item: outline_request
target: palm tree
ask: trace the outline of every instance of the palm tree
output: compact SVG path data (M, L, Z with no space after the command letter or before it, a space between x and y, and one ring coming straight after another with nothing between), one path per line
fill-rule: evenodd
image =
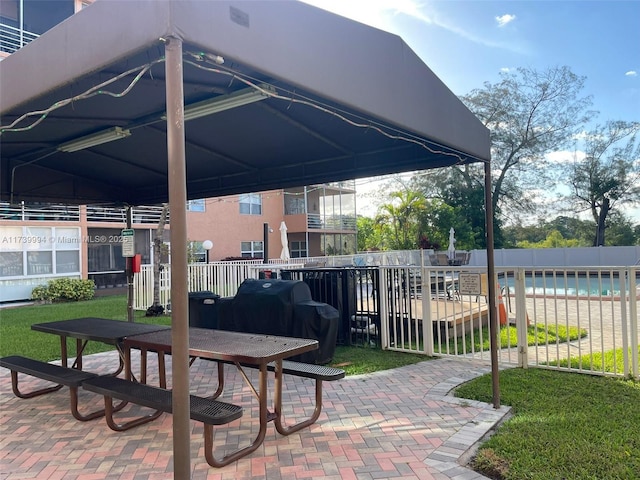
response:
M380 206L380 213L378 217L380 221L385 221L391 223L392 238L390 242L390 248L399 250L416 248L418 240L418 231L420 214L425 208L425 200L421 193L414 190L406 189L407 190L397 191L390 193L390 202Z

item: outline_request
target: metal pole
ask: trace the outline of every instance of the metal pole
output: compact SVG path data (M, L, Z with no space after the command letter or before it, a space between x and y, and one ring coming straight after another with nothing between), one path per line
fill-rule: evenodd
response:
M133 271L133 257L126 257L126 266L127 288L127 316L128 322L134 322L133 295L134 297L133 280L134 276ZM132 206L127 206L126 211L126 229L132 229Z
M492 386L493 405L496 409L500 407L500 392L499 379L498 356L498 324L496 298L496 278L494 260L494 241L493 220L492 197L491 166L491 161L485 161L484 167L485 183L485 218L486 226L487 258L488 293L490 329L490 342Z
M268 263L268 256L269 236L269 227L268 223L264 223L263 226L263 263Z
M189 390L189 359L188 294L187 290L188 278L186 215L186 165L184 119L182 41L174 37L167 37L165 47L167 126L168 172L169 186L169 206L171 214L171 292L172 314L172 374L174 478L179 479L187 479L191 477L190 461L190 413Z

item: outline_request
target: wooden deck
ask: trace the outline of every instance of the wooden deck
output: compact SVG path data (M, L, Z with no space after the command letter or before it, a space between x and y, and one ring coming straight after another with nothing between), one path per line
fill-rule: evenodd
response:
M454 299L434 298L430 299L431 319L434 325L434 333L439 329L442 334L448 328L448 335L461 336L472 328L476 329L483 325L488 324L489 312L488 304L482 299L476 302L474 297L464 297L460 299ZM422 298L418 297L405 302L395 302L388 307L389 317L420 323L424 321ZM370 307L369 312L374 310L373 302L369 300L360 306ZM372 314L358 312L359 319Z

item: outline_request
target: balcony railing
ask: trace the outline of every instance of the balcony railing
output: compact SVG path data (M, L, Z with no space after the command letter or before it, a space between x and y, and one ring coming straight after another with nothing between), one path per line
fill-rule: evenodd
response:
M87 205L87 221L94 222L105 222L126 223L126 209L122 208L116 208ZM132 209L132 222L139 224L158 224L160 219L163 207L161 206L140 206ZM167 225L169 222L169 216L167 216Z
M0 23L0 52L3 52L11 54L39 36L40 35L24 30L20 29L4 23Z
M33 221L80 221L80 208L76 206L51 204L30 204L22 203L15 205L5 202L0 202L0 220ZM87 205L87 222L103 222L126 223L126 210L122 208L107 207ZM132 209L132 222L138 224L155 224L159 222L163 206L140 206ZM167 225L169 222L169 216L167 216Z
M307 227L311 230L349 230L356 231L356 217L336 216L323 216L320 214L315 214L309 213L307 216Z
M15 205L5 202L0 202L0 220L11 220L24 221L31 220L54 221L79 221L79 207L75 206L48 204L28 204L22 203Z

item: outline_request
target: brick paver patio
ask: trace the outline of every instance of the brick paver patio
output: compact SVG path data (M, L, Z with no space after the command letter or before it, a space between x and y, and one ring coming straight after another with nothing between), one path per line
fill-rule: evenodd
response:
M191 451L192 479L258 479L281 480L319 479L445 479L468 480L486 478L461 465L480 439L509 412L507 406L496 410L488 404L455 398L448 394L452 388L467 380L490 371L488 362L443 358L382 372L351 377L324 384L324 408L319 420L311 427L286 437L281 436L270 425L264 444L250 456L222 469L210 468L204 458L202 424L192 421ZM70 415L68 389L27 400L12 395L9 370L0 369L0 478L8 480L27 479L133 479L169 479L173 477L172 448L172 416L165 414L154 422L120 433L110 430L102 418L88 422L79 422ZM215 441L218 446L244 444L252 440L257 428L257 404L233 366L227 366L227 385L221 399L246 406L242 419L215 429ZM309 380L288 378L283 396L284 413L292 418L310 411L315 385ZM212 362L198 360L191 368L192 392L203 396L214 391L215 368ZM85 357L85 369L101 373L112 371L118 362L114 351ZM89 392L80 392L80 411L94 410L103 399ZM21 375L21 384L26 390L42 381ZM122 415L140 407L127 406ZM150 358L150 371L156 371L154 363ZM254 379L257 372L251 369L248 375ZM151 376L149 383L158 382Z

